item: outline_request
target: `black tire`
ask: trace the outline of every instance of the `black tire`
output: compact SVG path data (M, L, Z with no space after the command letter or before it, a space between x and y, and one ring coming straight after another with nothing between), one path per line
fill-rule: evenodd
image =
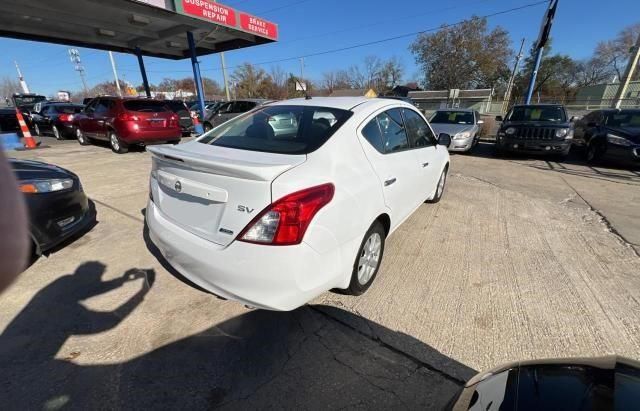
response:
M79 144L83 146L90 145L91 143L88 137L86 137L80 128L76 128L76 133L75 131L77 142L78 140Z
M57 127L58 126L53 125L52 128L52 132L57 141L64 140L64 139L63 135L62 135Z
M443 196L446 187L446 183L448 172L448 166L446 166L444 170L442 172L437 184L436 191L433 198L426 201L428 203L432 203L434 204L440 202Z
M602 145L602 143L592 140L587 146L585 154L587 163L593 164L599 162L603 156L604 152Z
M384 227L379 221L375 221L365 234L355 259L350 283L349 287L343 293L356 296L361 295L367 291L375 279L379 270L383 258L384 252L386 233ZM372 255L377 255L376 266L371 268L370 264L367 272L361 270L367 270L367 264L362 264L362 259L366 258L368 252L364 247L369 245L369 241L378 241L373 239L379 239L379 250L376 254L375 250L368 258L371 258Z
M119 138L115 132L115 131L111 130L109 133L109 143L112 150L114 152L118 154L124 154L128 152L128 145Z
M35 123L34 128L34 134L37 136L42 136L41 130L40 129L37 123L36 125Z

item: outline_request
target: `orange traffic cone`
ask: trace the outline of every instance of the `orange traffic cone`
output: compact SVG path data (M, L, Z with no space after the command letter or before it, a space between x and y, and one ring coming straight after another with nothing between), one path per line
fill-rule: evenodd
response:
M16 107L16 116L22 132L26 148L36 148L37 144L35 140L30 133L29 129L18 107Z

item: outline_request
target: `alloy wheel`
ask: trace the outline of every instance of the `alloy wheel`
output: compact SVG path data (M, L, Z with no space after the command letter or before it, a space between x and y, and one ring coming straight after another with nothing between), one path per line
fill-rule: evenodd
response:
M111 133L110 136L110 141L112 148L116 151L120 151L120 143L115 133Z
M380 261L382 246L382 240L378 232L373 232L366 241L359 258L358 267L358 282L362 285L367 284L371 279L376 271Z
M39 136L41 135L41 133L38 125L36 124L34 127L35 134Z
M78 128L77 130L76 128L76 135L77 139L81 145L85 143L85 137L82 131Z
M61 136L57 127L55 126L52 127L52 131L54 135L54 136L57 140L61 140Z

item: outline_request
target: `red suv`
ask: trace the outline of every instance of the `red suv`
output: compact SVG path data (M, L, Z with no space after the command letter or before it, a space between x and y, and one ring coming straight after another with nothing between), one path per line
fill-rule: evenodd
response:
M150 99L107 97L95 97L85 108L81 114L77 115L74 123L76 127L76 137L81 145L90 144L92 139L107 140L115 153L126 153L130 145L146 145L164 143L178 144L182 135L178 117L164 102Z

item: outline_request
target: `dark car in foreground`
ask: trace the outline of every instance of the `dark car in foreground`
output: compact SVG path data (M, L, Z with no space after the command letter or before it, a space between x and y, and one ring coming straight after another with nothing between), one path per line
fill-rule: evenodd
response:
M19 123L18 122L15 108L0 108L0 133L16 133L22 135Z
M131 145L144 146L154 144L170 143L175 144L179 143L182 136L178 115L169 109L164 101L140 98L98 97L90 102L81 113L76 116L74 123L76 130L76 138L81 145L91 144L91 140L103 140L108 141L113 151L119 154L126 153Z
M607 158L625 164L631 164L640 165L640 109L609 109L595 111L590 113L576 122L575 129L574 146L584 148L587 161L592 163Z
M17 178L20 190L24 195L28 207L30 219L30 230L35 256L45 253L69 238L92 226L95 221L95 212L83 190L80 180L74 173L54 165L41 162L27 160L9 159L10 164Z
M68 138L75 138L75 133L74 122L75 116L82 112L84 106L70 103L44 103L39 112L32 113L32 121L34 133L39 136L50 133L58 140L62 140Z
M519 152L533 154L551 154L563 158L567 156L571 148L574 131L565 109L562 105L515 105L504 118L497 116L496 121L502 122L496 137L496 149L498 154L506 152Z
M468 382L458 396L452 400L447 410L502 410L506 411L553 410L636 410L640 401L640 363L617 356L596 358L583 358L540 360L511 363L477 375Z

